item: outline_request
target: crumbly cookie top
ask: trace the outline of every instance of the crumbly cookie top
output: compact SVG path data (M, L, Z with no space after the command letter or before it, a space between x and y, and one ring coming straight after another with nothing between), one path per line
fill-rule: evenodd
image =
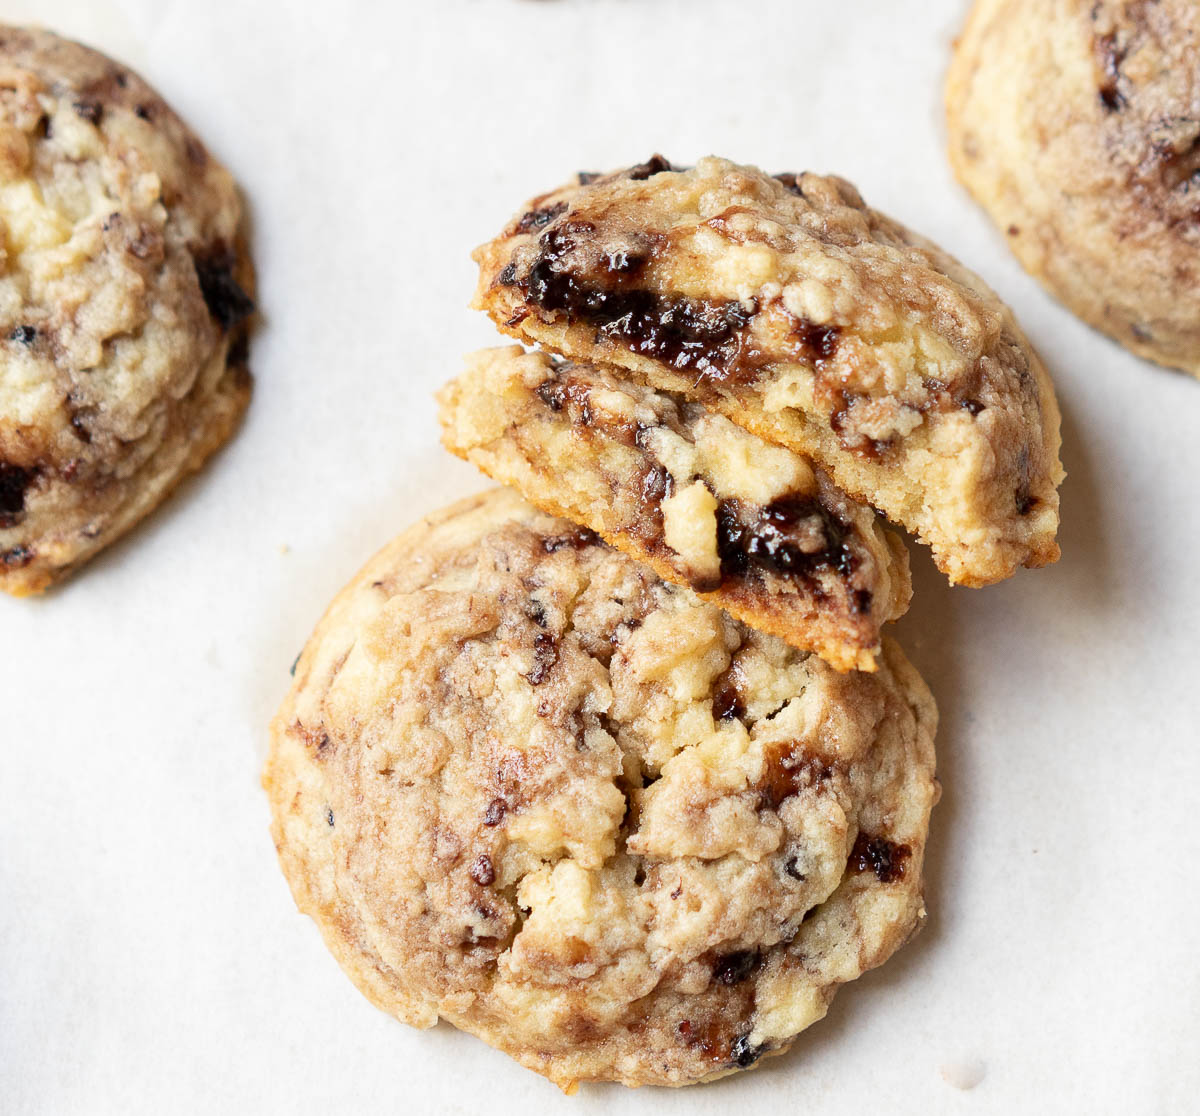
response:
M1020 135L1026 166L1007 165L1004 172L1020 179L1031 173L1040 177L1047 196L1033 199L1043 206L1063 204L1068 210L1088 201L1104 207L1100 214L1113 221L1112 207L1123 212L1121 235L1134 244L1145 235L1174 238L1194 252L1200 241L1200 8L1190 0L1061 0L1049 8L1029 0L1003 4L985 0L974 8L956 64L954 115L963 109L958 99L974 96L967 119L953 121L965 160L1010 162L1013 134ZM993 94L1002 80L1022 95L1035 88L1053 91L1053 96L1020 104L1018 115L1003 119L1004 134L997 135L984 113L1002 101ZM1018 66L1004 61L1015 49L1021 49ZM1165 239L1157 241L1160 251L1169 250ZM1023 232L1017 227L1009 235L1018 239Z
M577 360L616 366L626 375L715 409L764 439L778 442L823 464L843 491L870 504L929 544L939 566L955 581L978 586L1009 577L1020 565L1041 566L1058 558L1059 413L1049 377L1009 311L982 281L932 244L867 206L848 182L811 174L772 175L714 157L680 171L659 158L615 175L589 176L530 202L498 237L475 251L481 274L475 301L507 333Z
M0 419L0 529L19 523L28 490L53 480L100 485L119 467L122 477L133 473L157 444L171 404L187 393L199 372L251 310L252 275L237 245L240 206L230 177L155 92L133 73L95 52L46 32L0 27Z
M1106 164L1120 176L1107 179L1113 186L1129 188L1137 202L1196 250L1200 245L1200 8L1191 0L1157 0L1153 3L1106 0L1071 4L1087 22L1095 80L1094 112L1099 125L1099 140L1091 139L1083 163L1091 162L1090 174L1105 175L1094 163Z
M812 173L771 175L712 156L683 171L657 156L646 164L603 177L580 176L580 181L533 200L496 241L479 249L482 300L497 286L519 292L522 314L561 315L593 326L601 337L707 383L731 387L781 375L780 365L799 364L815 371L810 406L833 426L847 448L874 455L914 432L932 412L971 415L1033 390L1027 348L1002 303L974 276L929 242L867 206L850 182Z
M821 1015L835 984L884 959L920 918L920 861L933 797L932 700L892 646L878 675L838 674L817 659L745 627L568 523L541 515L503 491L451 508L434 526L383 551L336 603L300 661L294 692L276 722L271 786L283 863L302 901L347 946L334 948L374 999L409 1021L427 1025L440 1015L477 1033L563 1084L589 1078L680 1083L747 1066Z

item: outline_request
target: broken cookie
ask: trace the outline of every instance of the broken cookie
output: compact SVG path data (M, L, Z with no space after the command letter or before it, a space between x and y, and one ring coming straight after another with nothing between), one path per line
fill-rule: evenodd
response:
M439 394L445 446L550 513L566 516L653 568L661 577L686 585L750 625L817 653L840 669L873 669L880 650L880 626L904 613L911 594L907 554L897 535L882 528L874 511L848 498L821 469L788 449L765 442L721 416L685 399L619 378L607 370L506 347L468 356L466 371Z
M852 186L841 179L810 174L774 176L712 157L685 171L659 158L615 174L587 176L528 203L499 236L476 251L480 274L475 303L511 335L577 361L613 366L634 379L708 407L760 436L819 462L843 491L871 505L930 545L939 566L955 582L980 586L1057 559L1059 413L1049 377L1008 310L980 279L928 241L867 206Z

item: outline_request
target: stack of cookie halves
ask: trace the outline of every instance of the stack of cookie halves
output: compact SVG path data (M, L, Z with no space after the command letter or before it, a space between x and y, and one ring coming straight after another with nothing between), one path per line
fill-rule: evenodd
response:
M376 556L335 602L300 659L294 687L276 721L267 777L282 863L301 907L317 919L339 961L372 1001L418 1027L449 1019L570 1090L585 1079L678 1085L721 1076L782 1050L824 1013L836 987L886 959L924 918L921 871L930 811L938 796L933 747L937 711L925 685L881 627L906 611L911 593L907 551L884 517L925 542L951 581L979 587L1056 559L1059 412L1045 371L1008 311L981 281L933 245L868 207L847 181L808 174L772 175L711 157L684 171L658 157L613 175L587 175L534 200L476 255L481 274L475 305L528 345L478 352L440 396L445 445L506 485L431 516Z

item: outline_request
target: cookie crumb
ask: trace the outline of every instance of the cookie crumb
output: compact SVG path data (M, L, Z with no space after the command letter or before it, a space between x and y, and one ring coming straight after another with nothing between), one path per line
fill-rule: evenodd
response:
M940 1068L939 1073L945 1082L958 1090L967 1091L973 1089L983 1081L986 1075L986 1065L982 1060L975 1058L956 1058L944 1062Z

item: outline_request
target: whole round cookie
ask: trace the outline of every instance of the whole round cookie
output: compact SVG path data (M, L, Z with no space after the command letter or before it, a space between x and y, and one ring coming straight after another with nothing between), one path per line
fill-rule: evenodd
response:
M1078 316L1141 356L1200 376L1200 6L1191 0L1128 3L1111 0L977 0L958 44L946 86L950 157L956 173L1001 229L1024 267Z
M252 311L253 273L239 231L241 207L230 176L155 92L133 73L96 52L43 31L0 27L0 482L0 588L18 594L40 591L130 528L230 436L249 399L250 379L246 369L245 320Z
M429 1027L442 1018L485 1039L569 1091L585 1079L680 1085L724 1075L788 1048L797 1033L822 1016L838 986L885 960L923 920L922 865L930 810L938 796L933 745L937 714L929 691L895 645L886 640L878 672L840 674L818 659L747 627L568 522L539 513L508 490L492 490L431 516L383 549L336 598L299 660L292 690L274 721L265 776L279 857L300 909L313 917L345 972L374 1003L411 1025Z

